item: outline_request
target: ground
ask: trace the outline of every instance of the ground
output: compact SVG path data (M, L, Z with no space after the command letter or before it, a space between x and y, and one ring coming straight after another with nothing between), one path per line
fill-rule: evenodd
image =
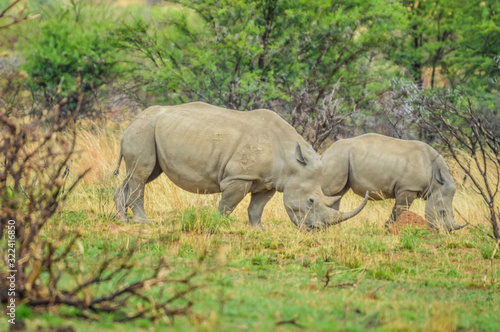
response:
M237 330L268 331L304 330L328 331L500 331L500 294L498 253L486 278L484 274L494 247L493 243L483 232L489 230L481 200L468 185L458 181L455 205L462 215L479 228L471 227L449 234L432 232L422 225L425 203L421 200L414 201L411 212L396 223L399 234L387 233L384 226L395 201L370 202L357 217L321 232L304 232L297 229L288 218L280 194L276 195L266 207L263 217L264 231L251 228L247 218L248 196L227 220L216 217L219 195L200 195L190 194L173 185L164 175L146 187L146 212L154 222L150 225L120 224L113 219L114 210L113 193L125 176L124 165L118 177L112 175L119 152L119 139L123 128L93 125L79 131L78 158L74 159L70 180L90 166L90 171L63 206L61 211L47 226L43 235L49 237L59 234L62 228L83 234L77 245L79 254L74 256L84 274L90 275L107 254L119 255L134 245L137 249L136 261L138 275L150 274L159 258L167 260L172 276L185 276L191 271L197 271L195 282L201 287L189 296L194 305L189 315L172 319L165 317L156 322L142 320L126 323L113 323L109 316L96 317L97 321L81 319L79 311L65 306L49 310L18 308L18 314L31 330L43 329L72 328L77 331L233 331ZM352 210L363 199L348 193L341 203L341 210ZM97 294L117 286L111 283L105 283L93 291ZM454 179L461 179L456 167L450 163ZM6 320L0 320L0 331L7 328ZM408 224L422 227L399 227Z

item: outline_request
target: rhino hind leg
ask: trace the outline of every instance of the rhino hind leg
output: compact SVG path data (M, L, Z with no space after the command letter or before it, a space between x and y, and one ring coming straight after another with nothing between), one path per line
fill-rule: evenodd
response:
M145 214L144 203L144 192L145 182L132 176L128 183L128 193L126 203L127 206L130 206L133 214L133 222L140 223L151 223L148 219Z
M248 211L249 220L252 226L255 227L263 228L261 221L261 217L265 206L268 202L274 195L277 190L273 189L268 191L255 193L251 193L251 199Z
M391 216L390 217L386 222L384 227L389 228L397 219L403 212L408 211L408 210L415 199L417 194L418 193L412 192L408 192L404 192L397 195L395 204L392 210Z
M115 192L114 196L114 200L116 205L117 211L116 217L117 221L124 223L127 222L126 209L127 211L126 198L128 195L128 179L125 179Z
M139 223L151 223L145 214L144 201L144 193L145 185L158 177L163 172L160 166L156 161L156 155L154 154L146 157L138 158L133 154L125 155L125 161L127 168L127 175L122 184L115 193L115 202L117 210L117 219L121 222L127 222L126 212L128 207L132 209L133 217L132 222Z
M221 181L222 193L222 197L219 203L219 212L224 215L228 215L232 213L235 208L248 193L252 184L252 181L236 180L226 184Z

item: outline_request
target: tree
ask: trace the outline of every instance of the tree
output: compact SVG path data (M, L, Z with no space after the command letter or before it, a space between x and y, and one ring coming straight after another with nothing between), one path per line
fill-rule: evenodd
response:
M499 74L498 57L500 50L500 4L496 1L468 1L463 3L451 0L429 0L425 1L407 0L401 0L401 4L406 8L406 24L398 26L391 39L391 46L387 50L390 59L407 70L409 74L417 84L432 88L445 85L460 86L466 87L470 94L479 95L484 91L490 93L496 89Z
M362 72L355 69L364 55L389 37L387 31L400 17L400 5L389 5L384 1L344 0L332 2L323 0L305 1L276 0L242 1L182 1L176 1L184 7L157 16L153 25L139 18L132 24L125 24L115 31L116 46L148 60L147 71L136 72L133 81L140 82L150 91L161 91L164 102L173 103L200 100L217 105L235 109L270 108L280 112L302 134L317 148L332 131L337 121L331 117L333 113L325 108L336 83L342 77L347 77L349 82L356 81L355 75ZM342 116L353 111L355 97L364 93L361 84L353 84L349 98L338 98L335 114Z
M388 49L391 59L401 66L407 69L416 84L423 85L425 76L429 75L425 70L430 69L430 77L428 85L431 89L437 86L437 72L445 70L443 60L449 56L457 47L457 42L461 29L458 17L461 13L461 4L451 0L432 0L426 1L402 0L401 4L406 8L406 24L399 27L394 34L391 43L392 47Z
M451 85L455 87L459 85L468 86L468 93L475 96L483 95L485 93L498 95L498 80L500 73L500 3L497 1L490 0L486 1L472 1L461 4L462 11L457 14L461 15L457 19L461 27L461 37L457 44L457 48L446 61L446 74Z
M467 104L460 106L455 105L439 95L435 95L434 98L424 98L422 101L426 111L421 111L421 118L424 125L428 126L439 136L450 152L453 158L465 174L469 178L487 206L488 212L488 219L491 224L493 233L491 237L496 241L500 241L500 208L497 204L496 199L500 189L500 138L475 110L470 98L467 98ZM465 156L460 149L466 150Z

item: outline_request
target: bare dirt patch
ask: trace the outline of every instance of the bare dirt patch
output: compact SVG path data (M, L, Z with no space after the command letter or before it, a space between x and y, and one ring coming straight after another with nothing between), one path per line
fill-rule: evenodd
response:
M412 228L419 227L417 228L432 230L428 225L425 219L419 215L409 211L404 211L398 218L391 226L388 231L388 233L393 234L400 234L404 228L409 227L414 227Z

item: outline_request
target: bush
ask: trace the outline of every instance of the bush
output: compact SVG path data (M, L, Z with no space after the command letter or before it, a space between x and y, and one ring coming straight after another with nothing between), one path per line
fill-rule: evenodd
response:
M4 161L0 167L0 263L7 268L0 270L0 302L3 308L13 303L19 305L17 317L9 317L22 327L22 319L31 316L30 308L38 307L71 306L79 311L79 316L92 320L98 320L107 315L114 321L129 321L143 318L151 321L186 314L193 304L185 297L197 289L192 279L198 274L195 270L183 278L170 279L167 265L163 259L159 259L150 272L143 272L144 268L137 263L138 252L135 245L123 252L115 250L101 250L98 254L99 260L93 260L90 266L83 264L86 252L79 233L60 224L46 227L85 173L77 174L74 182L67 181L75 146L76 128L72 117L62 119L57 106L46 115L52 119L49 126L40 126L38 120L31 117L20 117L21 111L11 104L0 108L0 125L2 137L0 141L0 160ZM49 236L43 233L49 227L57 227L57 235ZM71 114L78 114L79 104Z
M372 81L368 78L371 71L361 68L366 61L363 57L367 50L388 38L387 24L394 23L397 15L387 15L387 9L402 10L398 5L388 6L385 1L357 2L354 6L352 1L303 1L299 2L287 1L189 1L179 0L174 2L183 6L154 11L146 18L139 17L132 23L126 22L112 32L115 45L134 57L130 60L144 59L143 65L132 76L127 91L146 91L154 95L158 103L176 104L182 102L201 100L211 104L242 110L265 108L277 110L316 148L322 145L335 126L352 110L356 99L364 99L369 87L363 82ZM342 83L349 82L349 91L337 91L338 83L342 76ZM340 98L348 93L351 98Z
M78 11L70 8L62 10L59 14L42 22L39 34L35 33L29 39L29 52L26 52L26 61L21 67L30 75L28 85L34 96L42 99L43 108L49 108L55 105L60 105L63 114L75 108L80 91L84 97L81 112L85 115L95 111L95 98L106 83L113 81L118 72L117 58L108 40L106 31L110 28L110 20L95 8L80 6Z

